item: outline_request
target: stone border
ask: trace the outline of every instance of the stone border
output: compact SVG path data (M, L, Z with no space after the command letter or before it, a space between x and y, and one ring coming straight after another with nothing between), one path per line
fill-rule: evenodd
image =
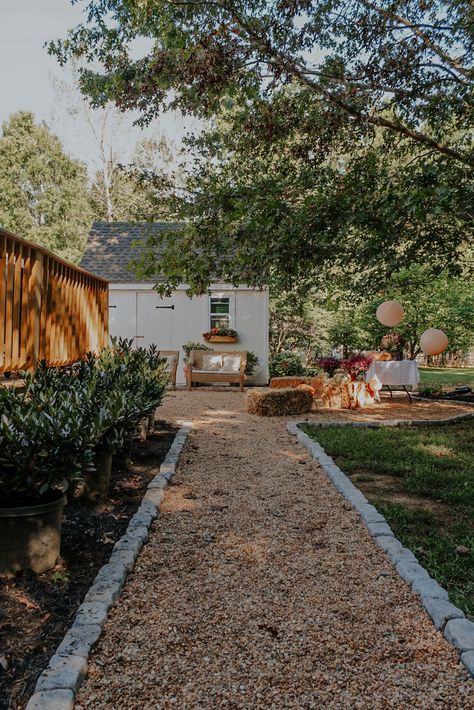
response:
M168 483L175 473L180 455L192 426L190 422L181 422L180 427L158 473L149 484L140 506L130 521L125 533L115 544L108 563L101 567L76 614L75 621L66 633L51 659L48 666L38 678L34 693L26 706L26 710L73 710L75 694L86 676L89 654L100 637L110 608L121 595L127 575L133 568L137 557L148 535L151 524L157 516Z
M377 544L385 553L402 579L411 586L412 591L420 596L422 604L438 630L443 631L445 637L460 653L460 659L470 674L474 678L474 623L465 618L464 612L449 602L447 591L438 584L419 563L415 555L398 540L385 519L335 463L322 446L301 430L300 425L324 428L331 427L379 428L385 426L399 427L404 426L441 425L472 418L474 414L468 414L441 420L387 420L383 422L314 422L308 421L290 422L286 425L289 433L297 437L298 441L306 447L311 455L321 466L325 473L337 489L359 514L363 523Z

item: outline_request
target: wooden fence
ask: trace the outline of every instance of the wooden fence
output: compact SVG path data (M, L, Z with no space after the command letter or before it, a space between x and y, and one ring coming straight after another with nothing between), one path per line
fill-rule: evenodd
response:
M85 271L61 259L45 249L18 237L0 228L0 372L33 367L39 360L44 359L54 365L63 365L73 362L89 351L96 351L108 343L108 282Z

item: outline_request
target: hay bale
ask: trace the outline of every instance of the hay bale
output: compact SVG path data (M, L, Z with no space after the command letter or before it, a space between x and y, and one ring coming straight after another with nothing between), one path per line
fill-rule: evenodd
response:
M296 377L276 377L271 379L270 384L270 388L274 389L285 388L298 388L302 385L307 385L314 389L314 396L319 397L328 379L327 375L324 374L316 376Z
M294 376L288 377L275 377L271 379L270 384L270 388L282 389L283 388L295 388L302 384L307 384L311 385L312 377Z
M262 416L282 416L305 413L311 410L313 402L313 398L310 392L305 391L293 388L287 388L283 389L257 390L250 390L247 395L247 413Z
M315 395L315 390L311 385L303 383L303 384L298 385L296 389L308 392L314 397Z
M351 408L351 394L350 383L335 383L333 379L325 380L325 383L319 395L323 403L324 407L335 409L347 409Z

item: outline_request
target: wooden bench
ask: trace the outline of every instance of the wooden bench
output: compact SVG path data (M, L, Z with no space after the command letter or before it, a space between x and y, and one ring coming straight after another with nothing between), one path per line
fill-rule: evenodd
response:
M247 359L247 353L241 351L225 352L196 350L190 351L189 360L186 370L186 374L188 390L191 390L192 384L197 382L212 383L238 383L240 386L240 391L243 391L245 380L245 371Z
M176 383L177 371L179 360L179 351L173 351L159 350L159 356L165 358L167 362L166 368L166 372L169 373L172 387L173 390L176 390Z

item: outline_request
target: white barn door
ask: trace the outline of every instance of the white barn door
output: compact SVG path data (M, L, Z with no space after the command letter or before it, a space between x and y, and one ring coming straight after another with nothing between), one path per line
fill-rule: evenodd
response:
M109 290L109 332L111 337L113 336L131 339L136 337L136 296L135 292L129 291L121 291Z
M146 347L153 343L161 350L172 350L172 344L173 318L174 306L171 299L162 299L154 292L137 292L136 313L137 313L136 324L136 346Z

